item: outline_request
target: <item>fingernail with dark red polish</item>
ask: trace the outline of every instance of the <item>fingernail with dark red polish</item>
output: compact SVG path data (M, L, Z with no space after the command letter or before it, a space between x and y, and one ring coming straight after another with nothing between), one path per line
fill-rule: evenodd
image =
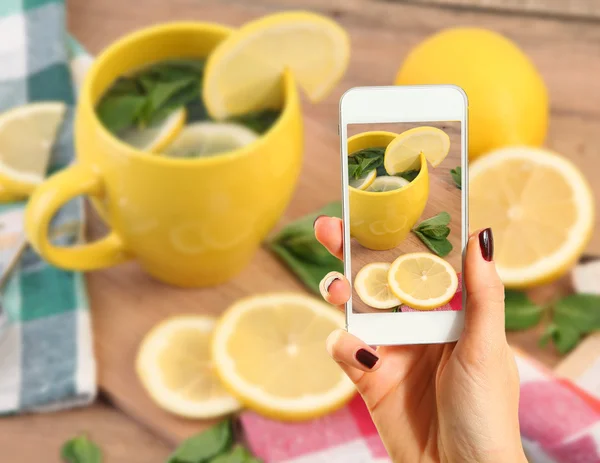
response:
M361 348L357 352L355 356L358 361L367 368L372 369L375 365L379 359L377 356L365 349Z
M479 243L483 258L488 262L493 260L494 248L493 240L493 236L491 228L486 228L479 233Z
M325 215L318 215L315 219L313 223L313 230L315 227L317 222L321 217L325 217Z

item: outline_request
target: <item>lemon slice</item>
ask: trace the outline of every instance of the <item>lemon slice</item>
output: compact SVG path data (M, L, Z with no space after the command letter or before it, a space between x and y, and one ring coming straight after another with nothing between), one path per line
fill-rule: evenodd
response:
M435 167L439 165L446 157L450 148L450 140L448 135L444 131L434 127L424 126L411 129L404 132L395 137L393 141L387 146L384 157L384 166L388 174L392 175L406 171L420 168L420 154L423 153L428 162Z
M401 301L391 292L388 282L388 274L391 264L387 263L378 262L365 265L357 274L354 281L354 288L362 301L369 306L378 309L389 309L400 305Z
M28 195L38 185L43 181L47 169L53 143L64 118L66 110L66 104L62 102L43 102L29 104L12 109L0 115L0 183L5 190L16 195Z
M142 129L132 128L127 130L119 138L125 142L143 151L155 152L159 152L167 146L178 136L185 124L186 118L186 113L185 108L180 108L172 113L158 125Z
M366 189L366 191L375 192L384 192L396 190L401 188L409 184L410 182L402 177L390 176L378 176Z
M211 116L217 119L265 108L278 108L282 106L282 76L286 68L292 72L294 77L312 101L318 101L326 96L343 75L348 65L350 45L347 34L337 23L317 14L306 12L285 12L270 15L248 23L232 33L212 51L207 61L203 85L203 99Z
M272 293L241 299L225 311L215 330L212 345L213 359L218 375L233 395L250 408L264 415L279 419L297 420L318 417L342 406L353 396L356 388L326 352L325 341L330 332L345 325L344 315L325 303L303 294L285 293Z
M509 147L492 152L474 161L469 169L470 226L472 230L488 227L493 229L495 249L494 257L499 275L507 287L528 287L551 281L567 271L578 259L591 236L594 223L594 204L592 192L582 173L569 161L556 153L541 149L526 147Z
M449 302L456 292L458 285L458 277L452 266L445 260L433 254L427 253L411 253L400 256L392 263L388 273L388 284L394 295L403 303L417 310L431 310L439 307Z
M256 133L242 125L234 123L197 122L186 126L176 139L166 148L161 152L168 156L186 158L211 156L223 153L237 149L253 142L259 137Z
M153 328L145 337L139 349L136 362L137 373L144 387L156 403L167 411L189 418L209 418L228 414L240 408L239 402L227 393L214 373L210 350L210 339L216 322L213 317L190 315L170 318Z
M349 186L355 188L359 190L364 190L368 188L373 182L375 180L377 175L376 170L373 170L368 173L364 175L357 179L353 178L349 180Z

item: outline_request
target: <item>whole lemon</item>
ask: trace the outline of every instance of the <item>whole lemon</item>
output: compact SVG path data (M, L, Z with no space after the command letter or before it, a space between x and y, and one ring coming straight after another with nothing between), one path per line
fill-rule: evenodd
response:
M395 84L400 85L429 84L453 84L462 87L467 94L469 102L469 156L471 160L497 148L509 145L541 145L545 138L548 124L549 106L547 89L539 73L529 59L512 41L493 31L475 28L456 28L442 31L430 37L415 47L409 54L397 74Z

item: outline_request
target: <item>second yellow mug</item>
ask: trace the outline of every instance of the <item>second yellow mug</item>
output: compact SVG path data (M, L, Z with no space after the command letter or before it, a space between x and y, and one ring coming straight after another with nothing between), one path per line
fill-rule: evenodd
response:
M26 211L26 231L31 244L48 262L63 268L86 271L111 266L135 257L148 273L165 282L181 286L207 286L225 281L237 273L248 263L262 240L277 221L291 198L301 167L303 139L301 114L295 81L289 72L284 77L284 106L276 123L256 141L240 149L212 157L191 159L168 158L140 151L120 141L107 131L96 116L95 107L101 96L116 78L152 63L171 58L205 58L232 30L226 27L209 23L181 22L152 27L132 34L116 42L98 57L86 77L76 112L75 135L77 162L44 182L32 195ZM79 195L88 195L111 229L108 235L94 242L68 248L54 246L47 237L51 218L66 202Z
M374 250L384 250L391 249L397 246L404 240L423 212L427 202L429 190L429 181L427 163L425 157L421 153L420 164L420 171L415 179L409 184L399 189L383 192L371 192L349 187L350 219L350 234L364 247ZM398 135L392 132L380 131L373 131L356 134L348 139L348 151L349 155L363 149L374 147L386 147Z

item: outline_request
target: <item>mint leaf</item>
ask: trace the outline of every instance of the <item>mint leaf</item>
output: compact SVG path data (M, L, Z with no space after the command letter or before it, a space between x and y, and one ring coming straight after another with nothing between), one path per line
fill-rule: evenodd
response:
M445 257L452 251L453 247L451 243L445 238L440 239L432 238L427 236L417 229L413 229L413 232L432 252L441 257Z
M353 178L358 179L369 173L371 171L382 167L384 159L385 147L371 147L352 153L348 158L349 165L354 164L358 166L356 169L353 169Z
M197 435L191 437L183 442L168 459L167 463L206 463L229 449L233 439L230 420L225 420L220 423Z
M146 103L145 96L133 95L120 95L103 98L97 109L98 117L106 128L114 134L134 125L138 116L143 109Z
M80 435L66 442L61 449L61 457L65 463L102 463L102 452L98 446L84 435Z
M553 322L560 326L569 326L585 334L593 331L600 330L600 296L591 294L575 294L563 298L556 302L554 306L553 317Z
M546 328L539 341L540 346L543 347L547 345L548 341L552 341L559 353L564 354L573 349L578 343L581 338L581 332L571 326L565 325L559 325L552 323Z
M450 173L454 182L457 187L457 188L462 189L462 170L461 166L459 166L454 169L450 170Z
M411 182L416 178L420 171L421 170L411 170L400 173L396 175L399 176L410 182Z
M449 213L445 212L442 212L432 217L421 222L416 228L417 229L422 231L423 229L440 227L441 226L446 226L450 223L451 217Z
M530 301L526 294L518 291L505 290L505 326L506 330L523 330L537 325L540 321L544 313L543 307L537 305Z
M247 449L240 445L236 445L228 452L220 455L210 461L210 463L252 463L256 462L259 463L260 461L252 456Z

